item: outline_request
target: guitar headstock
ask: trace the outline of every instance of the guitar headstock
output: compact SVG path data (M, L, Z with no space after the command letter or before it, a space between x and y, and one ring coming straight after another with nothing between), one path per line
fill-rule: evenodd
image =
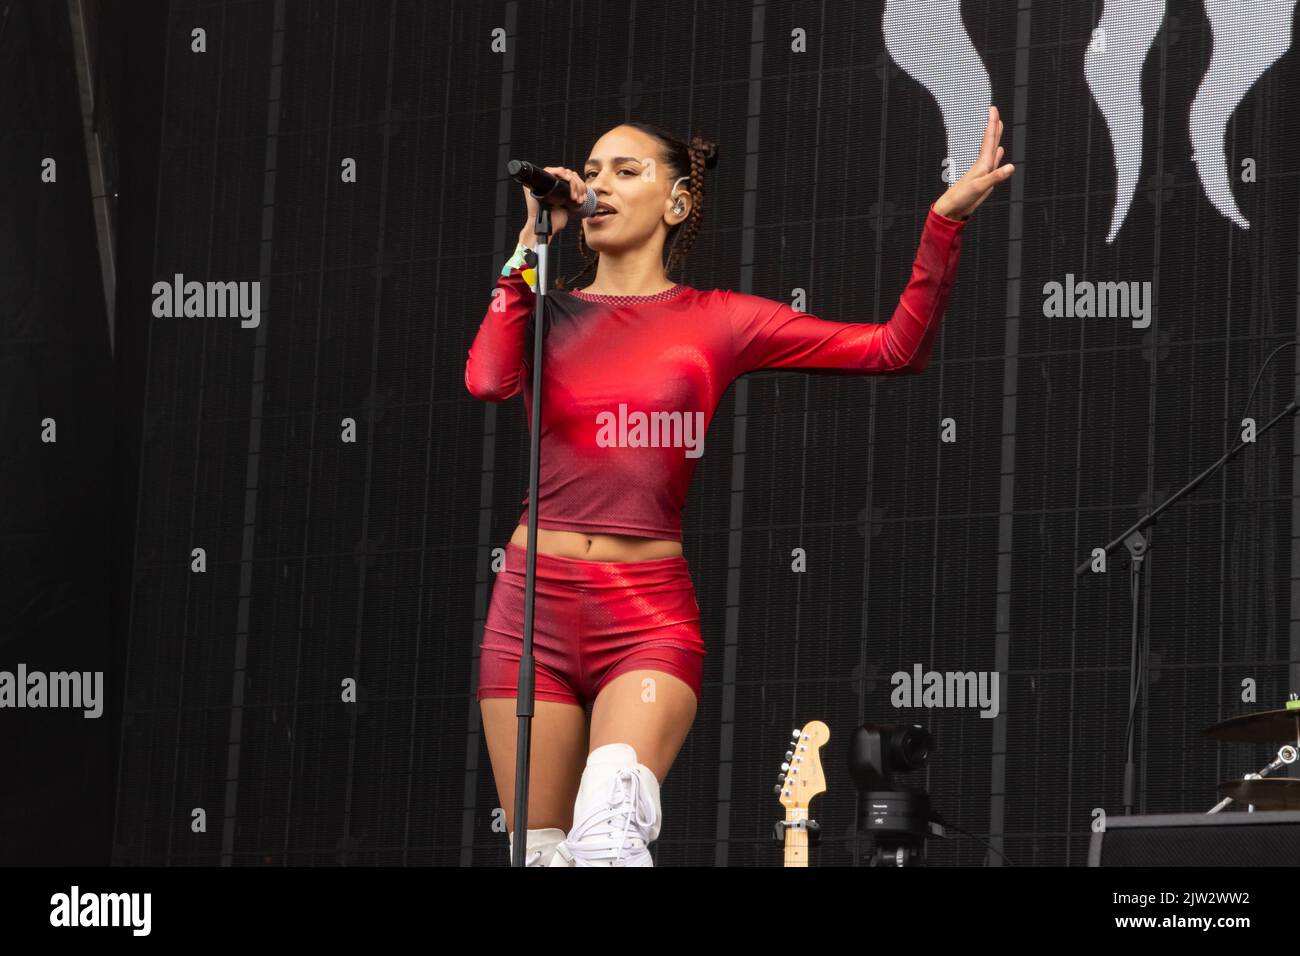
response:
M822 721L813 721L792 733L792 739L781 766L780 783L774 788L780 796L780 803L788 810L800 808L807 810L812 799L826 789L819 751L829 739L829 728Z

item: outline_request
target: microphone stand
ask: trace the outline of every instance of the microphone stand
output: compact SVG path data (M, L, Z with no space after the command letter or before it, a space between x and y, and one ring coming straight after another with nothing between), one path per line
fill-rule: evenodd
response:
M537 242L537 283L534 319L532 374L532 409L530 419L529 486L523 639L517 687L517 740L515 783L514 839L511 866L524 867L527 847L527 815L530 760L531 725L535 707L535 660L533 654L533 634L541 420L544 318L549 278L549 239L551 231L550 205L541 200L534 226Z
M1128 728L1126 732L1126 760L1124 776L1124 798L1125 815L1131 815L1134 801L1134 733L1136 708L1140 690L1146 686L1147 652L1149 645L1149 620L1143 621L1144 627L1139 628L1143 581L1142 572L1150 541L1141 534L1142 529L1154 524L1158 517L1175 503L1181 500L1252 442L1242 441L1185 486L1106 545L1103 550L1107 556L1124 544L1130 553L1132 601ZM1284 410L1256 433L1256 440L1285 417L1295 415L1300 409L1300 402L1293 400ZM1089 570L1095 558L1089 558L1075 569L1075 575L1082 575ZM1139 632L1143 636L1139 656ZM1142 753L1145 760L1145 739Z

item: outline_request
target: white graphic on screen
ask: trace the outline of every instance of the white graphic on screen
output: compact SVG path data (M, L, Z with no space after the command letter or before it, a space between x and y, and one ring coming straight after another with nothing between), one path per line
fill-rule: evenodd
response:
M1237 207L1231 188L1224 145L1228 121L1250 89L1263 73L1287 51L1291 44L1292 20L1297 0L1205 0L1206 13L1213 30L1213 52L1208 69L1191 107L1189 118L1189 131L1195 165L1208 198L1223 215L1244 229L1251 225Z
M901 68L931 94L939 107L946 128L948 156L951 160L950 176L953 182L962 176L977 160L991 102L991 89L987 71L962 22L959 0L888 0L883 15L883 30L886 49Z
M1101 44L1090 45L1084 59L1085 80L1109 130L1117 178L1116 200L1106 241L1113 241L1127 215L1141 173L1144 118L1141 94L1141 79L1144 63L1164 16L1165 3L1161 0L1107 0L1097 30Z
M1251 225L1235 204L1224 146L1227 124L1253 85L1290 47L1296 0L1203 0L1214 40L1212 58L1190 109L1188 124L1193 160L1207 198L1221 214L1245 230ZM882 23L886 49L902 69L933 96L942 114L954 180L964 174L977 158L991 97L988 73L961 20L960 0L887 0ZM1114 241L1127 217L1142 172L1144 116L1141 86L1143 69L1165 17L1165 0L1105 0L1102 15L1084 57L1084 78L1106 124L1111 141L1116 180L1116 198L1106 242Z

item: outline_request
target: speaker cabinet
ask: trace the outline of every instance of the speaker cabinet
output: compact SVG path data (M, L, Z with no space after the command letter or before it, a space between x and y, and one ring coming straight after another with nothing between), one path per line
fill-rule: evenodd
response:
M1088 861L1089 867L1215 867L1300 866L1300 811L1224 811L1215 814L1195 813L1134 816L1106 816L1106 831L1092 833Z

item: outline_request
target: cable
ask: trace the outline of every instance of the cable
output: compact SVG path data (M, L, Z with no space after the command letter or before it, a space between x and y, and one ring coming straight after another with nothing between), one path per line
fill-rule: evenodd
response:
M1260 382L1263 374L1272 360L1284 347L1300 345L1300 340L1295 340L1283 343L1275 348L1268 356L1257 374L1247 399L1240 418L1244 419L1247 415L1251 402ZM1225 452L1229 449L1225 445Z
M932 821L948 829L962 834L974 840L993 852L997 853L1009 866L1015 866L1003 852L985 841L973 833L944 819L939 813L932 811L931 814Z

